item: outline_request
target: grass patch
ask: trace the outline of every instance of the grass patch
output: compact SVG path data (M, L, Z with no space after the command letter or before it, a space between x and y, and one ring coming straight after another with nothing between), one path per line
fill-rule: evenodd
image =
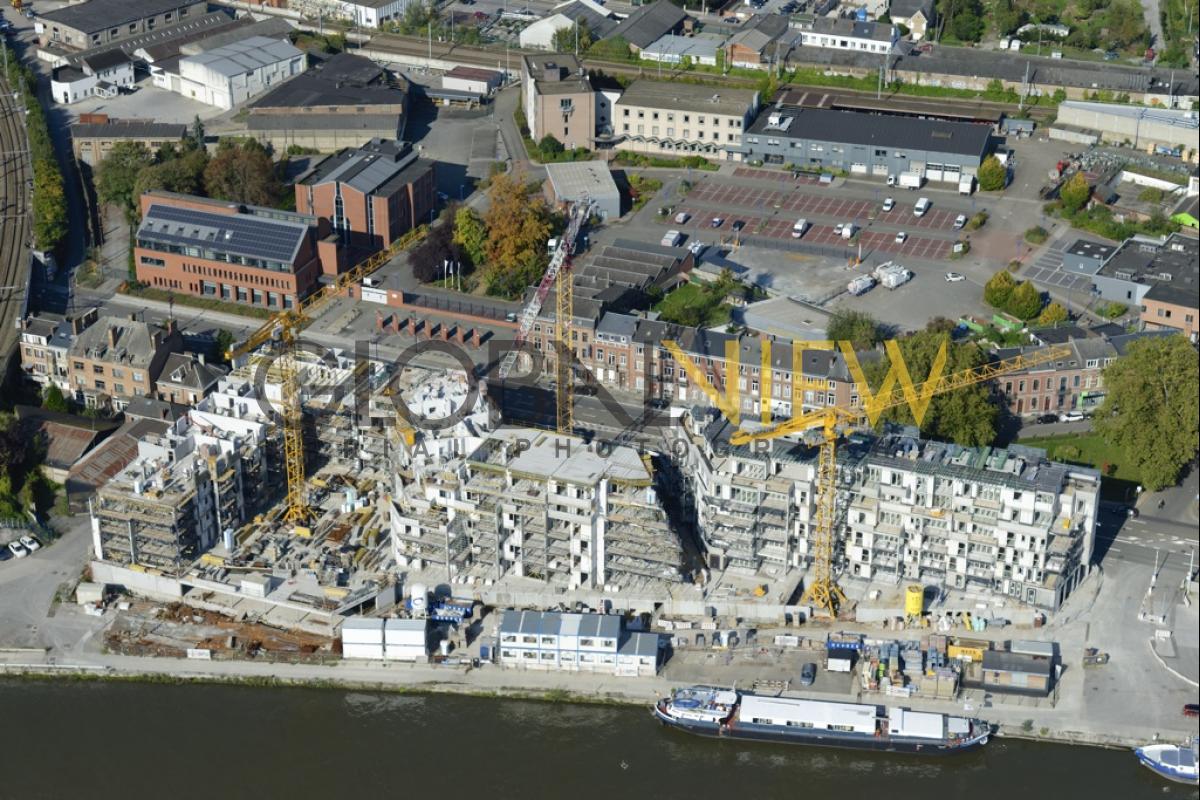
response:
M707 327L728 324L731 314L731 306L724 302L725 295L713 289L714 284L706 285L687 283L672 291L654 306L653 310L659 312L663 320L693 327Z
M178 305L238 315L258 319L267 319L278 310L248 306L219 300L172 293L165 290L137 285L126 282L121 285L118 292L134 297L163 302L173 301Z
M1036 245L1042 245L1048 238L1048 231L1044 228L1040 226L1035 226L1025 231L1024 236L1025 240L1030 243Z
M661 188L663 184L661 180L636 173L628 174L628 181L630 190L632 210L637 213Z
M613 163L628 166L667 168L676 168L681 169L688 168L711 171L719 170L719 165L715 164L700 156L669 157L657 156L628 151L619 151L612 161Z
M1124 500L1141 481L1140 473L1122 449L1105 441L1097 432L1020 439L1020 444L1045 449L1049 457L1053 460L1096 468L1105 476L1102 482L1102 495L1109 500Z

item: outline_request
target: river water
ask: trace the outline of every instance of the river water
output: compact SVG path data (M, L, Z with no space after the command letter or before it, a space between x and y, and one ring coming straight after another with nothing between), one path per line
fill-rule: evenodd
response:
M659 727L645 710L629 707L589 706L480 698L300 689L113 683L0 682L0 798L20 800L47 798L409 798L416 797L611 800L630 798L789 798L920 800L1015 800L1091 798L1195 798L1196 790L1160 781L1126 752L995 740L976 754L938 759L707 740Z

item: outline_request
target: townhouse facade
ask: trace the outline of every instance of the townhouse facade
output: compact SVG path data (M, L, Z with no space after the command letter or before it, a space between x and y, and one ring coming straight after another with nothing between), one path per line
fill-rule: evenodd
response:
M538 142L547 135L553 136L568 149L592 147L600 122L599 108L605 104L602 93L597 92L580 61L572 55L557 53L545 55L525 55L522 60L522 100L526 123L533 141Z
M165 327L157 327L135 319L102 317L75 336L67 351L70 397L90 408L111 407L120 411L132 398L153 396L157 380L170 355L183 350L183 338L172 321Z

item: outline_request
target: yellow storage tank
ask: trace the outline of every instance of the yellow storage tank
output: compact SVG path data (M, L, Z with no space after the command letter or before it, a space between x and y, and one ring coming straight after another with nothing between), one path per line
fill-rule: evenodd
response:
M920 616L923 611L923 603L924 591L922 586L918 585L910 585L906 588L905 597L905 615L911 617Z

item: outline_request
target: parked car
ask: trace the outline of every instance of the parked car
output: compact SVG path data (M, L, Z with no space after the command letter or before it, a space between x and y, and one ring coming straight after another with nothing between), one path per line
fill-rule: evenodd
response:
M34 537L29 535L21 536L19 540L24 547L32 553L40 549L42 544Z
M1187 717L1196 717L1200 716L1200 704L1191 703L1183 705L1183 715Z
M1081 412L1077 411L1069 411L1071 412L1066 412L1060 415L1059 421L1064 423L1079 422L1083 421L1085 419L1085 415Z
M684 224L690 219L690 215L686 211L681 211L675 215L674 220L677 224Z
M817 665L811 661L803 665L800 674L799 683L803 686L811 686L815 682L817 671Z
M714 216L711 221L711 228L719 228L723 223L723 218L719 216Z
M895 243L902 244L906 241L908 233L901 231L896 234L895 239L894 238Z
M965 280L965 276L959 273L955 272L947 272L945 276L946 282L960 282Z
M895 202L893 198L889 197L884 200L882 207L882 212L889 212L893 210L895 206Z
M1050 424L1058 421L1058 415L1051 413L1039 415L1036 419L1036 422L1040 424Z
M18 541L13 541L8 544L9 551L17 558L22 558L28 555L27 549Z
M955 230L956 229L960 229L964 227L967 222L967 218L965 214L959 214L956 218L953 226Z
M914 216L921 217L928 211L932 204L928 198L920 197L914 207Z
M835 236L840 237L842 233L844 227L844 223L839 223L834 227L834 232Z
M732 223L732 230L736 233L741 232L745 226L745 222L741 220L738 220Z
M703 241L697 240L693 240L688 245L688 249L692 254L694 256L699 257L702 252L706 249L707 245Z

